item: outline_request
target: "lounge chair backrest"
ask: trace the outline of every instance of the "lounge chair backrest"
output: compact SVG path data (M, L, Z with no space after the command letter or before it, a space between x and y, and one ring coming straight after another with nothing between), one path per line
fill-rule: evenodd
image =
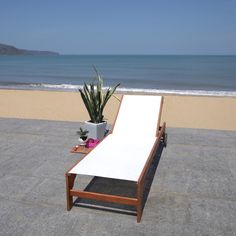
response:
M128 136L140 139L140 141L146 137L155 137L157 133L157 127L159 127L162 103L162 96L154 96L132 95L124 95L122 101L116 121L114 126L113 133L115 135L119 135L123 137L123 138Z

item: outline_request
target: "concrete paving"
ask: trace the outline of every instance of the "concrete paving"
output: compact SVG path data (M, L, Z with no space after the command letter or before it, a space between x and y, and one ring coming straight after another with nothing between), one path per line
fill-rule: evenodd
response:
M133 210L124 207L101 204L95 202L77 201L71 211L66 211L65 181L64 174L82 155L69 153L70 148L77 143L77 132L81 123L14 119L0 118L0 235L4 236L11 235L90 235L177 235L236 235L236 132L190 129L168 128L168 144L166 149L160 148L156 155L156 160L153 164L147 179L143 214L141 223L136 223L136 217L129 213ZM81 177L78 182L85 187L90 182L87 188L98 189L104 188L104 191L113 192L126 191L128 195L133 194L132 183L125 183L121 181L98 178ZM105 207L110 209L105 211Z

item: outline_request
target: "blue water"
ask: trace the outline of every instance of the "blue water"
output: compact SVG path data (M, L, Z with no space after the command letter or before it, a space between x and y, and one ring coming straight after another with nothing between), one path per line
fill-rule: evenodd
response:
M110 86L121 82L120 91L160 92L169 93L192 94L227 95L236 96L236 56L197 56L167 55L149 55L151 56L135 55L131 56L125 55L82 55L76 56L63 55L59 56L0 56L0 88L13 88L71 90L76 89L85 82L90 82L94 76L93 65L97 68L105 81L105 85Z

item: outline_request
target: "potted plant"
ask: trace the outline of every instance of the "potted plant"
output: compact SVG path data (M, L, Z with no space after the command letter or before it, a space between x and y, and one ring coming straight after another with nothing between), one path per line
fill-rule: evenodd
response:
M107 90L103 89L103 80L96 69L97 68L94 68L96 75L95 80L97 81L87 84L85 82L83 88L80 88L79 91L90 118L90 121L85 122L85 126L86 128L89 132L89 137L95 139L100 140L103 138L106 131L106 123L108 123L104 121L104 117L103 112L106 105L108 101L114 93L116 89L120 84L115 85L117 86L107 88Z
M89 131L85 129L84 130L81 126L78 132L77 130L77 132L79 136L79 144L81 145L85 145L86 143L86 139L87 141Z

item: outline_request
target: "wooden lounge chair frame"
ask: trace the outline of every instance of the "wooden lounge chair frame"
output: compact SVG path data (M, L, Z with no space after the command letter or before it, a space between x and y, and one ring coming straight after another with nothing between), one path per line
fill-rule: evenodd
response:
M73 204L73 196L76 197L96 200L101 201L121 204L135 206L137 215L137 222L141 222L142 213L143 209L142 208L142 201L144 189L144 184L146 176L153 160L158 147L159 147L160 142L163 142L164 146L166 146L167 139L166 132L166 123L164 122L162 126L159 126L160 123L161 113L163 105L163 96L161 100L160 114L157 127L156 135L156 139L155 143L152 148L143 169L139 177L137 182L135 182L136 190L136 197L131 198L131 197L113 195L100 193L81 190L77 190L73 189L74 185L75 177L76 179L77 174L69 173L71 169L79 163L82 159L86 157L86 155L82 158L66 172L65 176L66 178L66 186L67 208L68 212L72 208Z

